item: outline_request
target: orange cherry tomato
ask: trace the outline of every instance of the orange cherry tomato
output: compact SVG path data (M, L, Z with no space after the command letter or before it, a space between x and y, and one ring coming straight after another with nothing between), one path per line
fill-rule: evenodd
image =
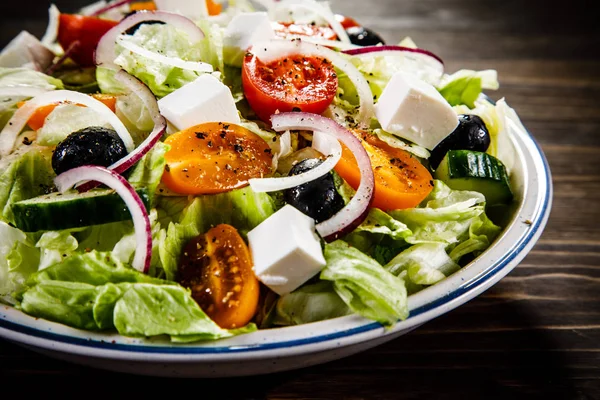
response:
M267 142L252 132L238 125L213 122L198 125L171 135L164 141L172 147L165 155L167 166L161 180L167 188L175 193L196 195L219 193L246 186L250 178L258 178L271 173L272 165L272 154Z
M245 326L256 315L259 299L260 285L252 269L253 264L249 249L235 228L225 223L214 227L204 234L193 239L184 247L179 269L179 281L182 286L191 289L192 296L206 314L223 329L233 329Z
M305 36L319 38L329 40L337 40L337 36L334 30L328 26L319 26L315 24L304 24L280 22L272 22L272 26L277 36L284 38L294 35L295 36Z
M251 107L261 120L270 123L270 116L276 112L301 111L321 114L334 99L338 85L338 80L332 63L325 59L317 57L307 57L300 55L296 55L265 64L249 52L244 59L242 70L242 81L244 94Z
M100 39L106 32L119 23L118 21L107 20L95 17L69 14L61 14L59 20L58 37L58 41L65 52L73 43L78 42L69 55L75 62L82 66L94 66L94 53Z
M152 1L141 1L139 2L135 2L130 4L130 10L133 11L140 11L144 10L153 11L157 9L156 4Z
M222 4L219 2L212 0L206 0L206 4L209 16L215 16L221 14L222 10Z
M37 130L41 128L44 124L47 117L59 104L49 104L40 107L32 114L27 123L28 126L33 130ZM100 101L110 108L114 113L116 109L116 103L117 97L113 95L103 94L94 94L91 96ZM27 102L23 101L18 103L19 108L23 106Z
M433 188L433 183L431 174L418 160L406 151L392 147L371 134L364 133L356 135L369 155L375 177L375 186L372 206L384 210L402 209L415 207L426 198ZM360 173L352 152L347 147L342 146L342 157L336 166L335 171L355 189L360 185Z

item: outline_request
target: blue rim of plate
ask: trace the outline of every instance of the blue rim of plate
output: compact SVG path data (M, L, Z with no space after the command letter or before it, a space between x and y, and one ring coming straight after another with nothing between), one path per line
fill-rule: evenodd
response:
M297 339L271 343L217 347L188 347L131 345L98 341L38 330L34 328L0 319L0 327L19 333L66 344L102 349L135 353L174 354L213 354L236 353L287 348L319 343L344 338L382 328L381 323L373 322L358 327L336 332L303 339ZM522 236L517 245L494 264L488 271L436 300L426 304L411 311L407 320L433 310L462 296L474 288L479 286L492 278L506 267L511 261L515 259L537 234L549 210L551 194L551 178L549 166L546 158L539 145L527 129L527 137L535 147L544 167L545 183L547 188L541 208L527 233Z

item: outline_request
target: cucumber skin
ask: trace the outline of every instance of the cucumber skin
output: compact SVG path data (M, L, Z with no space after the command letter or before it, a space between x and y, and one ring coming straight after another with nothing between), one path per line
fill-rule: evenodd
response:
M512 192L505 167L498 159L486 153L464 150L451 150L446 155L435 172L435 177L445 182L451 189L458 190L468 190L480 192L486 197L486 206L490 206L500 204L507 204L511 202L513 198Z
M64 201L37 203L31 203L31 199L13 204L12 209L14 216L14 223L17 228L25 232L52 231L77 228L123 221L131 219L131 215L124 202L118 194L113 192L108 194L84 198L74 198ZM145 189L138 189L137 191L147 211L150 207L150 197Z

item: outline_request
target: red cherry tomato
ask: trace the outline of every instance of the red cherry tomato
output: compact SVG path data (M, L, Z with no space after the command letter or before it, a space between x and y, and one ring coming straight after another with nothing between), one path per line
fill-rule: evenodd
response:
M74 44L72 51L69 55L75 62L82 66L94 66L94 52L101 37L110 29L119 23L116 21L106 20L95 17L67 14L61 14L59 19L58 40L59 43L65 51Z
M244 94L251 107L260 119L268 123L271 115L277 112L301 111L321 114L331 104L337 91L338 81L332 62L322 58L297 55L278 60L265 64L250 52L245 57L242 69L242 79Z

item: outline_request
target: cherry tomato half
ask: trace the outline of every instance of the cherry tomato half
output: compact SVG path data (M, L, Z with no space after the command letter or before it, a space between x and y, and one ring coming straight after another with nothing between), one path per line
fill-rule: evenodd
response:
M375 177L375 186L372 206L384 210L402 209L415 207L433 190L432 177L428 170L416 158L406 151L392 147L379 139L376 135L363 133L356 135L366 150L370 158ZM355 190L360 183L360 173L353 154L347 147L342 145L342 157L335 168L336 172L349 183Z
M323 58L295 55L265 64L249 52L245 57L242 68L242 80L245 97L253 110L261 120L270 123L270 116L277 112L301 111L321 114L334 99L338 85L337 75L331 62Z
M70 57L77 63L82 66L94 66L94 53L100 39L104 34L118 23L117 21L106 20L95 17L67 14L61 14L59 20L58 41L65 52L73 44L78 42L70 54Z
M192 296L206 314L223 329L231 329L243 327L253 318L257 310L260 288L259 283L252 269L253 264L249 249L235 228L225 223L214 227L204 234L193 239L184 247L179 269L179 281L182 286L191 289Z
M305 36L319 38L329 40L337 40L337 36L334 30L327 26L319 26L315 24L304 24L280 22L272 22L272 26L277 36L284 38L291 36Z
M172 147L165 155L167 166L161 180L169 190L182 194L211 194L224 192L247 185L250 178L258 178L271 173L272 165L272 157L270 148L265 140L248 130L238 125L212 122L191 127L170 136L164 141Z

